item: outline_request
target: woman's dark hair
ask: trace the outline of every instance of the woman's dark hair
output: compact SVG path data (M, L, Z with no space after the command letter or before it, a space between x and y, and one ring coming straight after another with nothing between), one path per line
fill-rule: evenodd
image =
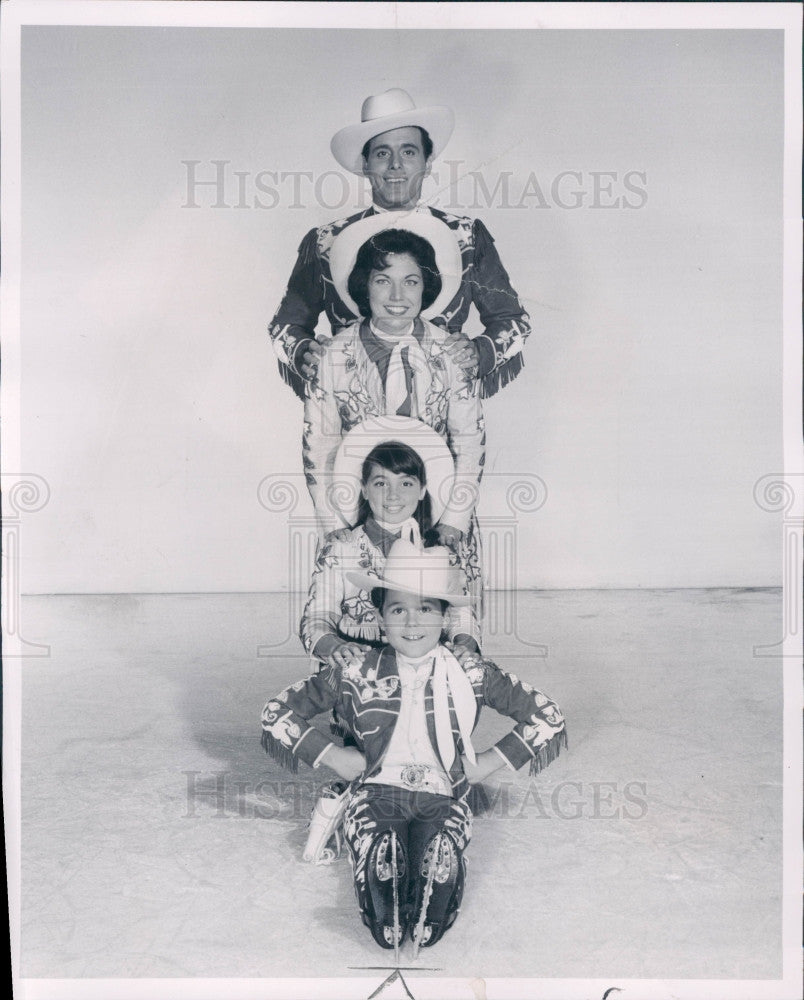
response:
M422 151L425 159L429 159L432 155L433 151L433 142L427 130L420 126L416 126L419 130L421 135L422 147ZM371 140L377 136L374 136L364 144L361 152L364 160L367 161L370 153Z
M416 477L423 487L427 486L425 465L419 454L408 445L398 441L386 441L375 446L364 459L361 469L361 484L365 486L370 475L372 465L376 465L394 474ZM429 493L425 492L413 515L417 521L423 537L431 528L432 523ZM358 510L357 524L362 524L371 513L371 509L365 497L361 494Z
M361 316L368 318L371 314L369 303L368 284L371 272L385 270L389 267L388 254L409 254L419 266L423 280L422 309L427 309L436 299L441 292L442 284L432 245L422 237L410 231L398 229L384 230L367 240L359 249L354 266L348 278L348 293L359 308Z
M378 612L382 613L389 588L381 587L376 587L371 590L370 596L371 602ZM442 614L445 613L449 605L447 601L439 598L433 598L431 599L439 602Z

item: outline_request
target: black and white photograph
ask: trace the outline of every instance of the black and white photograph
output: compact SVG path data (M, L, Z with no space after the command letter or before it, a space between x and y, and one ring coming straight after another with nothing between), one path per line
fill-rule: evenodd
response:
M26 1000L237 998L372 1000L795 1000L800 996L802 539L804 483L801 425L801 12L798 4L213 3L8 0L0 7L2 162L3 785L14 996Z

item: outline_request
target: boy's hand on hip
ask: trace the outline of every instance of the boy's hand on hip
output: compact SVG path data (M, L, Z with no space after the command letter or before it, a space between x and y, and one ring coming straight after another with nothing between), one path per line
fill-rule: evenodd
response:
M482 781L496 771L504 766L504 762L500 756L492 747L476 755L476 764L472 764L467 757L462 755L461 760L465 776L470 784L476 784Z
M352 781L364 772L366 765L365 756L354 747L342 747L334 746L327 753L322 764L332 769L342 778L348 781Z

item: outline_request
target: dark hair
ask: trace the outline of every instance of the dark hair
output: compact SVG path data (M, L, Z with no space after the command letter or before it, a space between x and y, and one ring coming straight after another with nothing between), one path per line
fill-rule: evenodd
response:
M427 309L436 299L441 292L442 284L432 245L422 237L410 231L398 229L388 229L380 232L365 242L358 251L354 265L348 279L348 292L357 305L362 316L367 318L371 315L369 303L368 284L371 272L385 270L389 267L388 255L393 254L409 254L419 266L423 280L422 309Z
M389 588L380 586L372 589L370 595L371 602L378 612L381 614L383 611L386 598ZM437 598L426 598L429 600L437 601L441 607L442 615L446 612L450 602ZM428 595L421 595L424 598Z
M425 159L429 159L432 155L433 151L433 143L427 130L420 126L413 126L419 129L421 136L422 149ZM367 161L370 153L370 147L372 140L378 136L372 136L364 145L361 152L363 159Z
M423 487L427 486L425 465L419 454L408 445L398 441L385 441L375 446L364 459L361 469L361 482L364 486L368 480L372 465L376 465L394 474L416 477ZM431 529L432 523L429 493L425 493L413 516L417 520L422 536ZM357 524L362 524L372 511L365 497L361 494L358 510Z

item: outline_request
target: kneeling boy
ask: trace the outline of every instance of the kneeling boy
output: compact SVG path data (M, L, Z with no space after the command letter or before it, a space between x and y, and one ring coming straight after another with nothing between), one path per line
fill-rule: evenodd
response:
M356 894L364 922L380 947L397 949L409 931L416 949L435 944L456 919L463 891L465 870L463 853L471 835L471 813L466 803L467 784L480 781L504 765L516 769L529 762L535 774L554 759L566 737L563 718L557 706L544 695L486 660L465 656L462 665L441 641L448 604L466 604L446 547L420 550L406 540L397 540L388 554L382 578L355 573L350 578L369 593L378 610L388 645L370 651L361 663L344 668L329 666L271 699L263 711L263 747L295 772L299 758L316 769L323 763L352 784L344 818L344 836L350 851ZM484 704L516 720L516 727L491 748L476 755L470 737ZM359 739L364 750L338 746L308 721L333 707Z

